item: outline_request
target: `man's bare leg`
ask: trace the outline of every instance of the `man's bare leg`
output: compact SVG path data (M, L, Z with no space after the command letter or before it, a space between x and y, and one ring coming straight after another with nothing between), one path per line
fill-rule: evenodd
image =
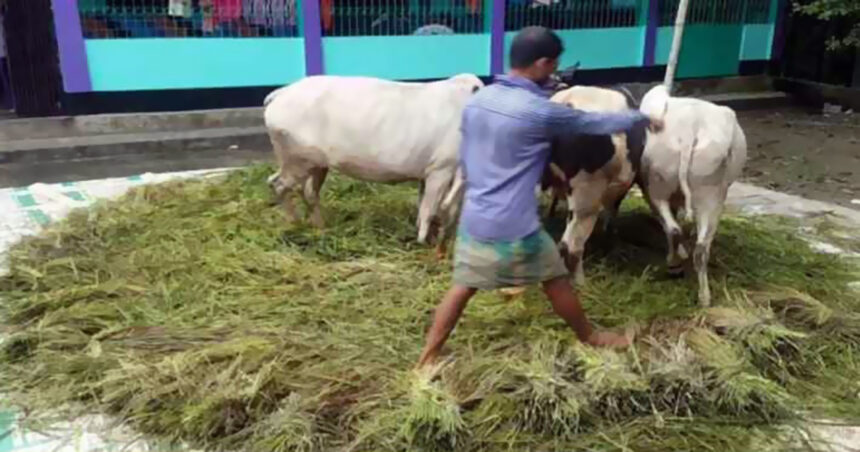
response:
M425 345L418 362L418 367L422 367L426 365L431 364L436 360L439 352L456 324L467 304L477 291L476 289L454 285L449 290L435 311L433 323L427 334Z
M544 291L551 303L556 314L563 318L566 322L575 332L580 341L595 346L624 347L629 346L630 342L626 337L608 332L595 332L587 318L577 295L570 284L568 277L564 276L543 283Z

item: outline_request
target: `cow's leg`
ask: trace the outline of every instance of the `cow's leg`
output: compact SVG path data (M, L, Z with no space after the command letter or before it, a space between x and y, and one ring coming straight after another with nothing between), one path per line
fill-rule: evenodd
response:
M572 189L568 198L569 220L560 244L560 250L565 258L568 268L574 272L574 280L577 285L585 282L583 258L586 243L594 228L601 210L601 198L606 188L606 180L589 176L584 171L569 181Z
M310 177L305 181L304 194L304 198L308 206L310 213L310 220L312 224L318 228L324 228L324 223L321 212L320 203L320 191L328 172L328 168L316 167L310 170Z
M280 177L280 171L277 171L267 178L267 183L272 190L275 195L279 197L279 192L282 192Z
M548 209L547 216L548 219L552 219L554 217L556 208L559 200L559 198L556 193L553 190L551 193L551 201L550 205Z
M693 263L697 274L699 290L698 297L700 306L706 307L711 305L711 295L707 270L711 245L717 231L719 221L723 208L726 192L719 187L705 187L695 187L694 203L696 215L697 238L693 255Z
M654 207L666 235L668 252L667 255L667 270L670 275L679 275L683 273L683 258L679 252L680 249L685 253L682 243L683 239L683 233L673 214L669 201L663 198L652 198Z
M301 187L309 175L307 163L299 159L290 158L291 143L284 133L277 131L270 131L269 133L273 148L280 167L279 172L269 177L270 185L275 193L276 198L284 206L287 222L292 224L297 218L293 198L297 189Z
M682 246L683 232L676 219L676 211L673 207L673 198L677 199L678 184L675 174L663 174L656 168L649 173L642 191L652 208L652 211L659 220L667 239L667 269L669 274L675 276L683 274L683 261L686 257L686 251Z
M283 165L282 153L286 151L282 147L283 140L281 139L280 132L274 131L269 131L270 140L273 147L273 152L279 169L267 178L267 183L272 190L277 200L280 200L283 191L280 179L281 175L280 169Z
M280 170L283 166L282 152L283 152L280 138L278 136L278 132L269 131L269 133L271 142L273 146L273 150L278 166L278 170L268 177L267 182L274 196L273 205L283 201L284 189L281 180L281 172Z
M670 198L669 202L672 218L678 219L680 210L684 207L684 196L678 191ZM689 256L686 248L685 239L688 235L682 226L681 231L681 237L676 244L676 252L681 261L685 261Z
M448 169L444 170L437 170L430 173L425 180L425 191L419 207L418 218L418 242L423 244L427 242L433 220L437 217L440 204L450 185L454 176L454 169Z
M425 181L421 180L419 184L418 191L417 205L416 207L419 211L421 206L422 201L425 191ZM416 228L420 228L420 216L416 214Z
M548 219L554 217L558 201L567 195L568 183L567 177L563 170L555 163L550 162L548 165L548 169L544 175L544 180L548 182L550 187L551 201L547 215ZM539 194L539 188L537 194Z
M618 214L623 198L620 198L615 201L607 205L601 216L601 228L603 233L609 235L612 231L612 227Z
M436 249L437 253L437 258L444 259L447 255L449 237L453 236L462 209L465 186L465 181L462 173L462 169L458 168L455 172L449 188L442 200L439 211L441 219Z
M568 224L562 239L562 254L566 256L568 268L574 272L574 282L579 285L584 284L585 280L583 258L585 245L597 221L599 214L599 210L578 210L572 212L572 219Z

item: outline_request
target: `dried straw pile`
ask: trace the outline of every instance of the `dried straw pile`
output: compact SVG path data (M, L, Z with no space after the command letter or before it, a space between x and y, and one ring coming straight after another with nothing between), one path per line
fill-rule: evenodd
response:
M590 313L603 326L639 325L637 345L624 354L580 347L535 289L514 302L486 293L473 302L450 344L452 360L431 379L411 372L432 309L448 283L449 263L435 261L430 250L414 245L414 187L363 184L335 177L325 189L328 228L323 234L301 225L285 230L280 210L272 207L264 179L270 168L259 167L230 174L225 180L182 182L138 189L122 199L73 214L68 221L14 248L11 275L0 279L6 335L0 354L0 391L35 424L82 413L110 412L145 434L213 450L283 451L526 450L760 450L784 447L776 425L791 424L800 413L849 417L858 416L860 305L845 283L857 277L851 265L835 257L813 253L786 227L773 220L725 218L714 250L712 275L720 307L703 312L694 309L695 281L670 281L661 277L662 237L635 200L619 222L621 243L589 260L590 283L582 290Z

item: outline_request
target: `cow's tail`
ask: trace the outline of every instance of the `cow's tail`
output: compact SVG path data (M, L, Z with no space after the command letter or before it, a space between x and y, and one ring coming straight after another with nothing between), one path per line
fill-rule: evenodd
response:
M723 107L728 110L729 118L732 125L732 134L730 144L727 151L724 164L725 168L723 184L723 188L725 191L738 175L732 173L732 163L735 158L735 152L741 152L746 156L747 148L746 137L737 120L735 112L727 107Z
M691 191L689 181L690 170L694 149L698 141L694 138L687 147L686 145L681 151L679 169L679 179L681 190L685 200L685 217L687 221L691 221L693 217L692 202Z
M464 180L462 168L458 166L451 185L441 205L441 211L446 213L451 212L451 208L458 202L462 196L464 185Z

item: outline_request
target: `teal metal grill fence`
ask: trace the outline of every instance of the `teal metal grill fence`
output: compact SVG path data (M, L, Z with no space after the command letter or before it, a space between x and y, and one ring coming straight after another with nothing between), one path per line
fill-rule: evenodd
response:
M470 34L484 32L484 6L482 0L327 0L322 3L322 26L324 36L385 36L408 35Z
M184 38L203 37L301 37L301 17L298 0L79 0L79 8L84 36L89 39L118 39L164 37ZM486 0L321 0L321 23L324 36L379 36L482 33L488 31L489 15ZM644 24L647 0L507 0L505 10L505 31L515 31L534 24L558 30L628 27ZM695 24L747 23L768 23L771 0L691 0L686 23ZM672 26L679 0L659 0L660 26Z
M79 91L113 91L282 85L312 74L360 75L402 80L434 79L465 72L488 76L506 70L506 57L516 31L528 25L542 25L556 30L568 50L562 57L562 66L581 62L583 70L639 67L667 64L678 0L77 0L78 11L68 7L64 22L65 36L81 36L79 41L61 51L70 69L63 80L84 80ZM780 0L691 0L678 72L679 78L737 75L742 61L769 61L776 30L776 13Z
M91 39L141 38L163 37L183 38L192 37L291 37L300 35L298 9L296 0L79 0L79 7L82 29L85 37Z
M769 19L770 0L690 0L686 20L686 24L721 24L744 23L767 23ZM675 21L679 0L660 0L660 26L673 26Z
M509 31L515 31L527 26L543 26L559 30L593 28L631 27L640 24L643 0L508 0L506 8L505 29Z

